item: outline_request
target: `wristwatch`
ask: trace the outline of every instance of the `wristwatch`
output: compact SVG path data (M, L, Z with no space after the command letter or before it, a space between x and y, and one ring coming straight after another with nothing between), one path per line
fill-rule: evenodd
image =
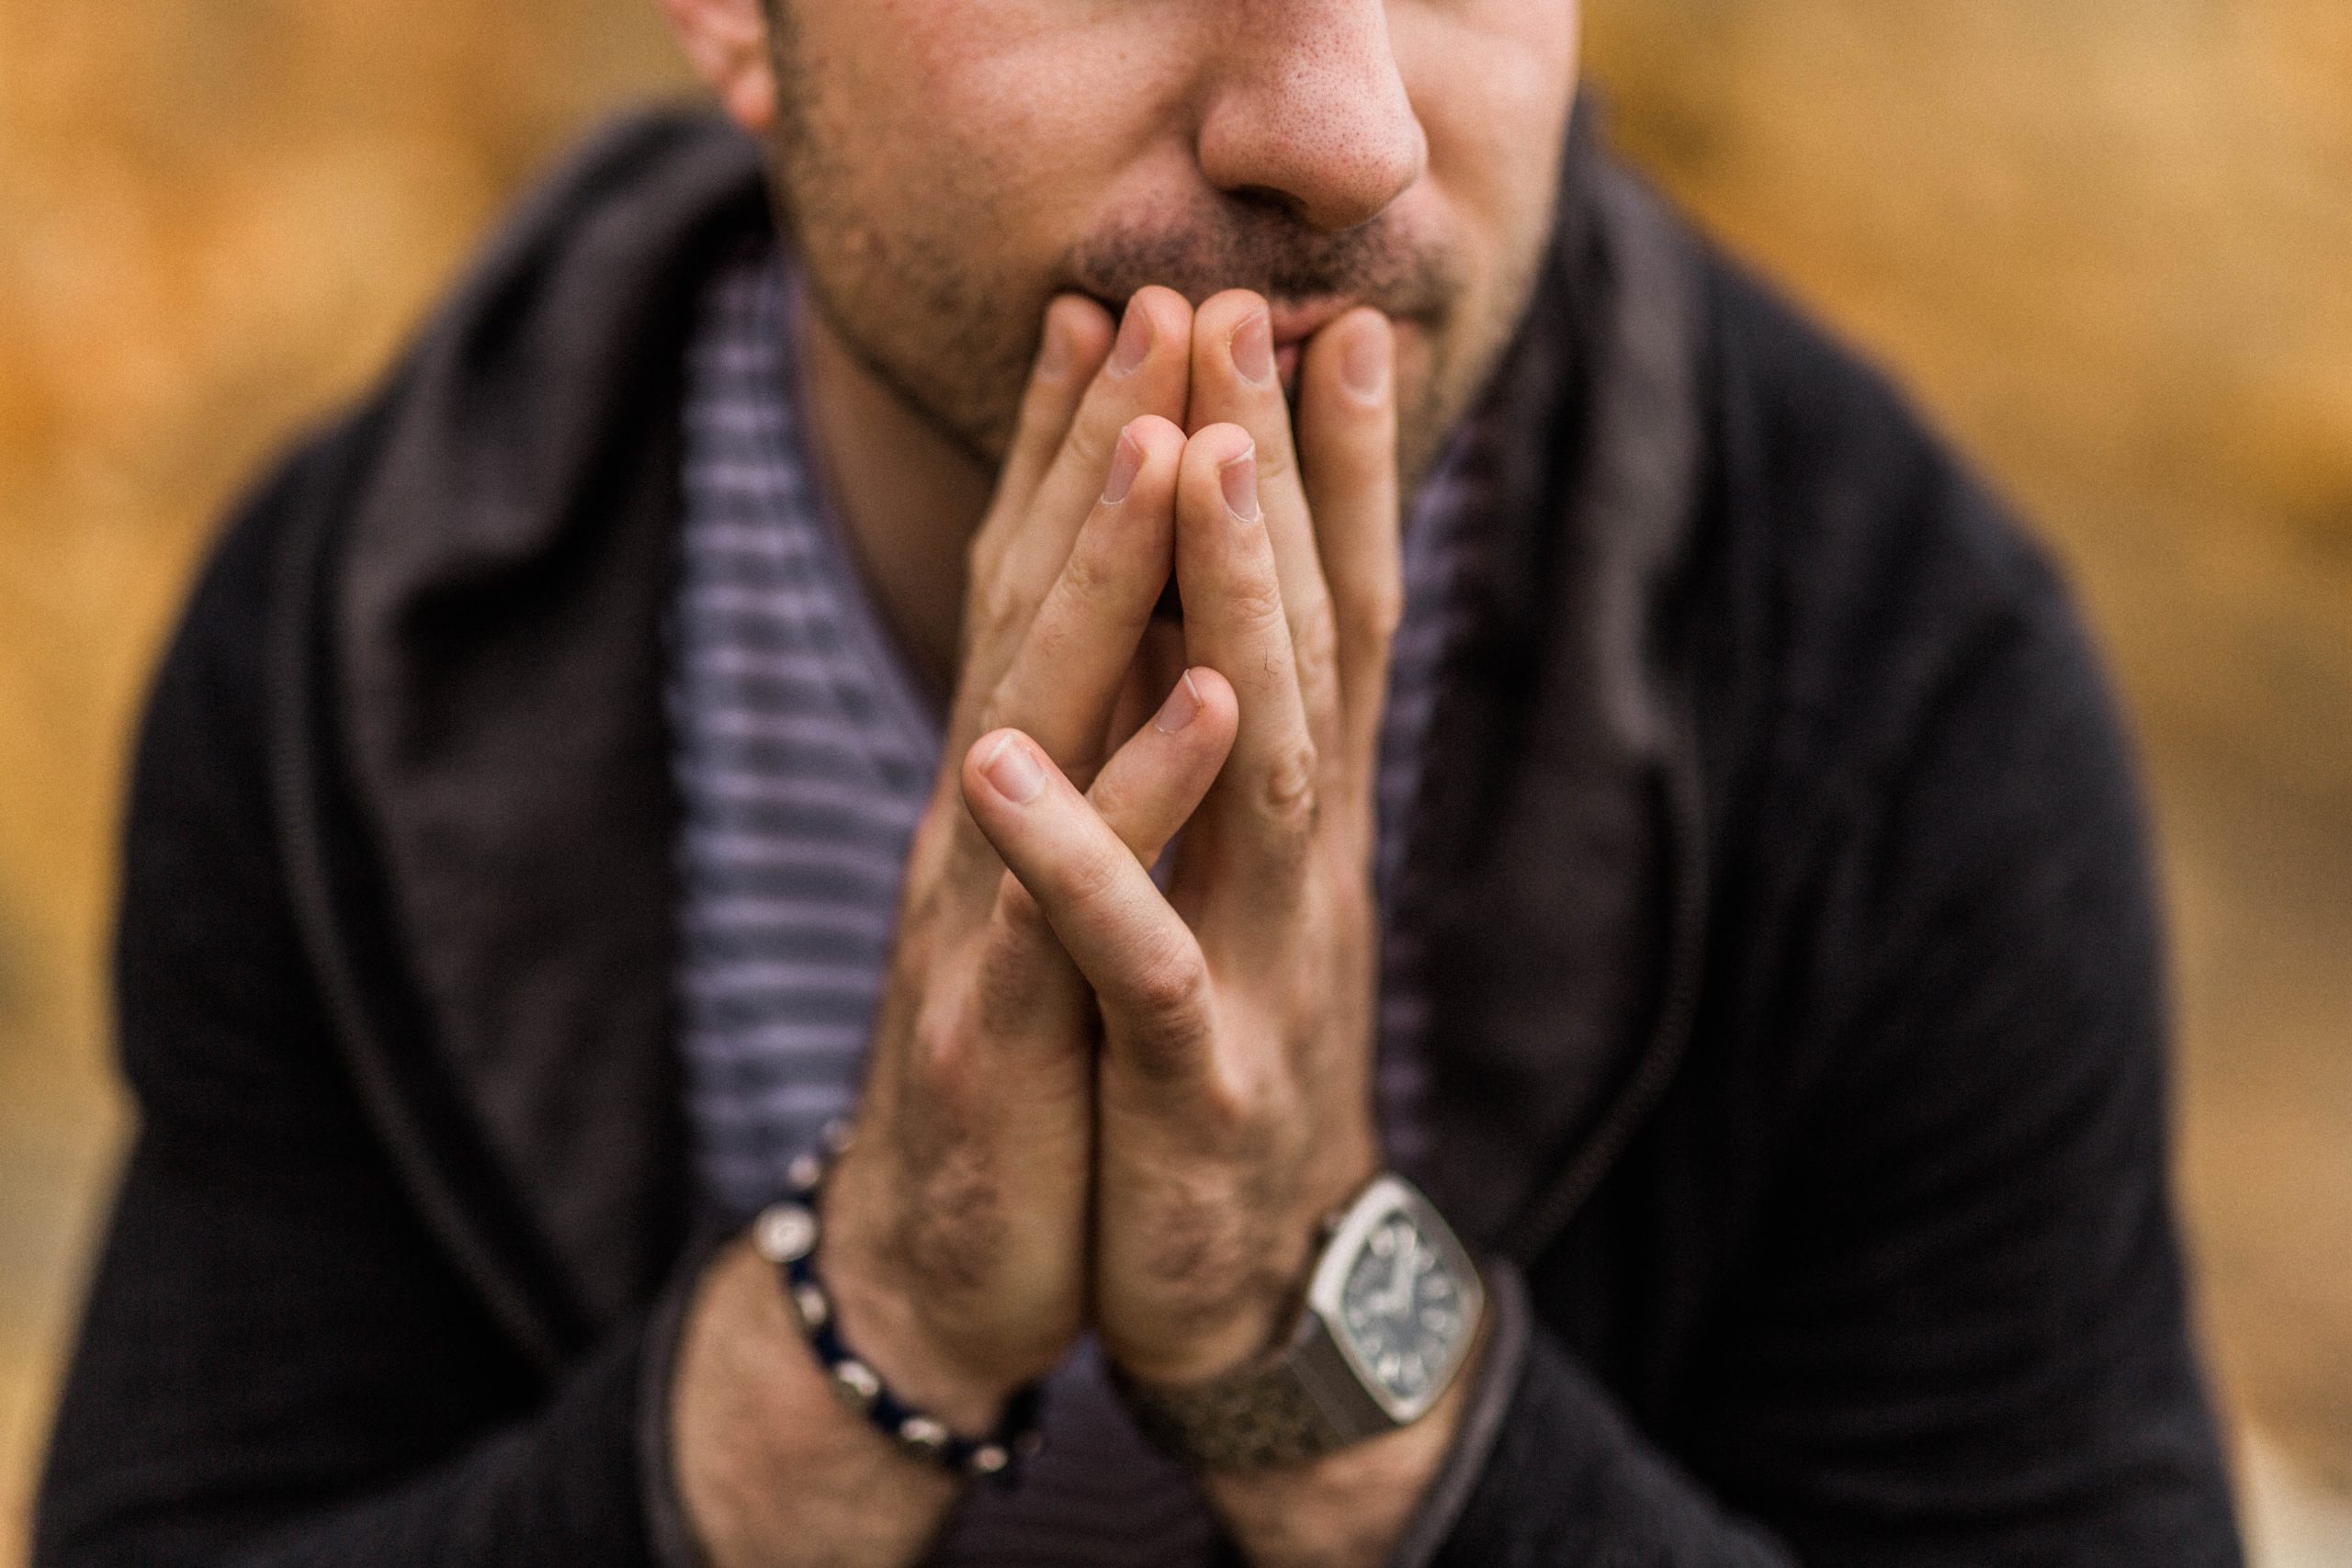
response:
M1119 1379L1120 1389L1144 1432L1161 1449L1193 1468L1237 1472L1296 1463L1412 1423L1432 1408L1457 1376L1476 1337L1485 1307L1485 1290L1466 1251L1427 1199L1402 1177L1378 1176L1329 1224L1329 1235L1311 1273L1303 1313L1294 1330L1272 1357L1206 1382L1176 1386Z

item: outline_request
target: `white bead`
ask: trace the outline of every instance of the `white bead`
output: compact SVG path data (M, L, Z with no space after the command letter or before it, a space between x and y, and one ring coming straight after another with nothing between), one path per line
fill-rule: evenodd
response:
M763 1211L754 1223L752 1233L753 1247L762 1258L775 1265L789 1264L806 1257L817 1242L818 1225L814 1213L805 1205L793 1202L778 1202Z
M908 1416L900 1425L897 1435L900 1443L910 1450L924 1455L933 1455L944 1449L950 1437L944 1426L934 1418L919 1415Z
M804 1283L795 1287L792 1292L793 1305L804 1332L812 1334L823 1328L830 1316L830 1304L822 1290L812 1283Z
M869 1408L879 1395L881 1386L877 1375L861 1361L850 1358L836 1364L830 1371L836 1391L853 1408L862 1412Z

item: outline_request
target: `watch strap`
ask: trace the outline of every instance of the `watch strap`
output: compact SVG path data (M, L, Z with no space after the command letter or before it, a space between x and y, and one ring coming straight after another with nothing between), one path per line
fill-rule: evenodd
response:
M1154 1445L1190 1469L1218 1471L1246 1471L1297 1464L1329 1452L1350 1439L1333 1425L1297 1371L1305 1340L1322 1332L1319 1319L1305 1316L1298 1333L1281 1353L1212 1380L1178 1386L1144 1383L1114 1371L1118 1389L1142 1431Z

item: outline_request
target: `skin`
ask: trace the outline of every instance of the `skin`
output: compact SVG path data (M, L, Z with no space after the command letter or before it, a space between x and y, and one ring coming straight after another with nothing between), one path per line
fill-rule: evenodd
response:
M1539 255L1576 73L1574 6L1514 0L662 0L683 43L731 114L772 147L781 213L817 304L803 366L820 459L883 609L952 698L944 770L917 838L854 1144L827 1190L823 1267L847 1338L908 1398L975 1432L1090 1328L1129 1376L1174 1385L1218 1375L1265 1353L1287 1325L1321 1218L1381 1167L1370 1091L1378 925L1371 890L1373 779L1390 637L1400 615L1399 504L1496 361ZM688 1317L672 1410L680 1495L718 1564L914 1562L957 1495L954 1482L906 1459L834 1402L786 1318L772 1274L739 1244L710 1268ZM1420 1423L1303 1467L1203 1481L1247 1554L1265 1565L1383 1561L1452 1441L1466 1378ZM1172 580L1182 624L1152 613ZM1175 842L1164 894L1147 871Z

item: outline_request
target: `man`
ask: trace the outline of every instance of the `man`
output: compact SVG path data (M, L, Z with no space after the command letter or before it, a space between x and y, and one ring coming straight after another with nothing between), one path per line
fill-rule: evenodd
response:
M55 1438L36 1547L40 1562L1399 1563L2233 1562L2233 1523L2190 1343L2166 1183L2157 939L2123 750L2061 592L2039 559L1880 388L1694 242L1576 128L1572 4L1348 0L664 0L739 130L674 117L624 127L535 202L379 395L292 461L225 539L157 683L132 797L120 947L122 1051L142 1114Z

